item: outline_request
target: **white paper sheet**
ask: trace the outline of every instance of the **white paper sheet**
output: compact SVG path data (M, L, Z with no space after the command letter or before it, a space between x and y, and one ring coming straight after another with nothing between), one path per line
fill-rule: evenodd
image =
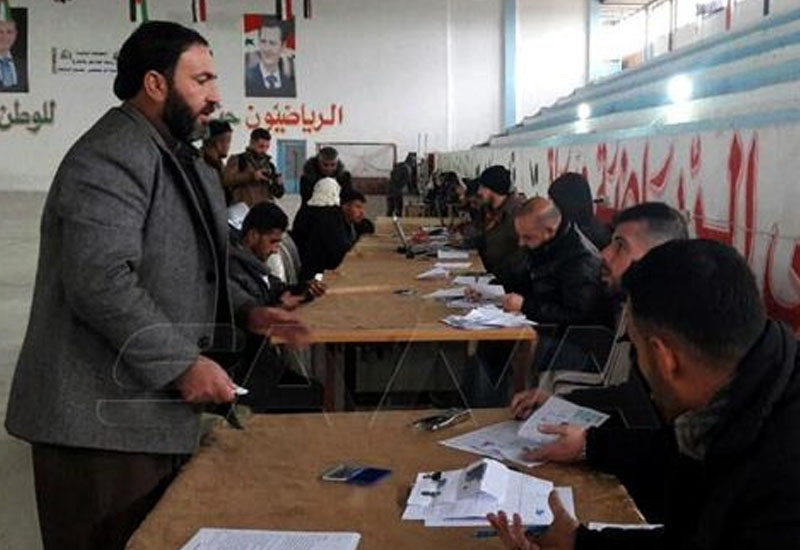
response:
M539 446L545 445L556 440L558 436L540 433L538 427L542 424L572 424L586 428L599 426L609 418L607 414L588 408L579 406L556 396L552 396L529 417L519 429L519 436Z
M445 300L453 298L464 298L465 294L465 287L455 287L449 288L441 289L423 296L424 298L431 299Z
M435 267L417 275L416 279L420 280L441 279L449 277L450 273L447 269Z
M436 262L433 267L437 267L450 270L463 270L468 269L472 267L472 262Z
M441 249L437 251L437 258L440 260L465 260L469 259L469 252L465 251L455 250L449 250Z
M588 522L587 529L599 531L607 528L629 530L650 530L663 528L663 524L622 524L614 523Z
M356 550L360 541L361 535L357 533L301 532L224 529L216 529L204 528L199 530L181 550Z
M536 447L533 443L522 438L518 434L521 422L510 420L501 423L490 425L462 435L440 441L441 444L451 448L500 460L506 460L527 467L534 466L540 463L527 461L523 457L524 453Z
M485 275L483 276L458 276L453 279L453 284L467 286L473 285L488 284L495 278L491 275Z

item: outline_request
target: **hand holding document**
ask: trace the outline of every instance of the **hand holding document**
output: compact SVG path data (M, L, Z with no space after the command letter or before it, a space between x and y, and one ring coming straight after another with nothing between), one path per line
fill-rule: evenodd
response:
M226 529L212 529L202 528L180 550L357 550L361 535L357 533L303 532Z
M599 426L609 418L607 414L585 407L579 406L556 396L552 396L531 415L519 429L519 436L539 447L549 444L558 438L554 435L544 434L539 431L539 426L545 424L557 425L562 424L568 424L586 428Z
M497 460L507 461L527 467L531 467L540 464L527 458L530 452L541 448L553 442L558 436L541 433L538 428L541 424L571 424L586 428L601 425L609 415L588 408L575 405L559 397L551 397L523 423L511 420L488 426L455 437L440 441L442 445L459 450L493 458Z

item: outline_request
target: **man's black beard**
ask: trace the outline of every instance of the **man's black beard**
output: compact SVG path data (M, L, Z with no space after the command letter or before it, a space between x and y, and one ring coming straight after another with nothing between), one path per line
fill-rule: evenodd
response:
M191 108L181 95L172 88L170 88L164 107L163 116L163 120L171 134L175 139L187 143L203 137L204 129L201 125L197 123L197 117L193 115Z

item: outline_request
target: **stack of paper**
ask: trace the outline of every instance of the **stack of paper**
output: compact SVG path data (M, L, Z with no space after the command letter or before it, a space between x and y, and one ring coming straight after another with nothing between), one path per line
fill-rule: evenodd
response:
M424 520L426 527L457 526L488 526L487 514L503 510L510 515L518 513L526 526L546 526L552 524L553 516L548 504L548 497L553 488L552 482L513 471L497 461L484 458L463 469L419 474L409 497L403 520Z
M469 252L465 251L444 249L437 250L437 258L440 260L469 260Z
M444 323L454 327L469 330L478 330L496 328L519 328L536 324L529 320L523 315L519 313L512 313L506 312L494 305L485 305L474 309L465 315L450 315L442 319Z
M600 426L609 416L593 409L578 406L561 398L552 396L523 423L512 420L492 425L439 442L448 447L500 460L505 460L525 466L533 466L537 463L526 460L523 456L530 451L537 449L554 441L558 436L543 434L537 430L540 424L556 424L568 423L586 428Z
M199 530L194 536L181 550L285 550L289 549L306 550L356 550L360 541L361 536L357 533L305 532L273 531L226 529L204 529Z
M419 274L416 278L419 280L427 280L449 278L450 273L447 269L439 267L435 267L424 272Z

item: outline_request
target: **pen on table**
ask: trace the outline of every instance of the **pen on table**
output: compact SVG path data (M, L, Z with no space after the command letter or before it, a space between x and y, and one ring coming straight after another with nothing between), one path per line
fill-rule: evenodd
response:
M482 539L491 538L495 537L499 535L497 531L493 529L482 529L477 531L474 535L475 538ZM543 526L537 526L535 527L528 527L525 532L525 536L536 536L542 534L547 528Z

